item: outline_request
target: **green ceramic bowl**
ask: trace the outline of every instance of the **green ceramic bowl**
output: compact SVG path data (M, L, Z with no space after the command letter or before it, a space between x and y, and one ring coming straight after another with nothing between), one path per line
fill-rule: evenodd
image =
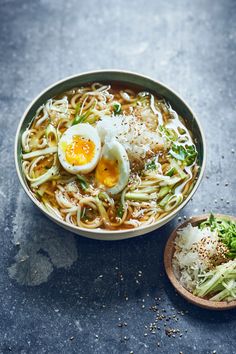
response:
M201 126L196 116L185 102L175 92L159 82L145 76L135 73L117 70L106 70L83 73L78 75L72 76L57 82L49 87L39 94L28 107L22 117L16 134L15 145L15 158L16 168L20 182L26 193L37 207L53 221L63 227L77 234L91 238L103 240L118 240L137 236L145 234L157 229L165 224L175 217L181 209L185 206L196 191L202 179L206 160L206 144ZM179 114L183 117L188 128L193 132L198 152L198 162L200 169L196 182L191 192L185 200L174 210L162 219L153 224L129 230L121 230L115 231L99 229L90 230L73 226L56 218L47 212L38 200L34 196L30 190L22 172L21 161L21 136L24 131L32 120L38 107L51 97L75 87L81 86L92 82L117 82L132 85L136 85L164 97Z

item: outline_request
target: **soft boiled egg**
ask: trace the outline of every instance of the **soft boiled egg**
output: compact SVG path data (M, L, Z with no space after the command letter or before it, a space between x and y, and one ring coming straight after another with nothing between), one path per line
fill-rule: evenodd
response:
M61 164L65 170L72 174L77 174L79 173L86 174L92 171L96 166L98 162L101 150L101 144L99 136L96 129L87 123L82 123L73 126L66 130L62 136L59 142L58 147L58 154L59 160Z
M101 157L96 169L95 177L99 185L102 185L106 190L108 192L112 194L116 194L120 192L124 189L128 182L130 170L130 165L128 157L126 151L122 145L115 139L110 140L106 141L102 149Z

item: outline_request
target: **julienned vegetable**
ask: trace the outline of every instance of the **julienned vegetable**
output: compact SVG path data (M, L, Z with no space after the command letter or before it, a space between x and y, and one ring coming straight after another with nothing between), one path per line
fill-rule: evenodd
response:
M176 250L173 257L173 268L177 278L183 286L194 294L200 297L206 297L213 301L230 301L236 299L236 268L235 243L235 235L236 225L234 221L217 218L211 215L208 220L200 224L199 227L194 227L190 224L183 229L179 231L178 235L175 241L176 246Z
M228 301L236 299L236 260L231 260L227 262L215 267L215 269L209 271L204 274L199 275L199 283L196 287L194 294L198 296L203 297L209 294L216 294L210 297L210 300L217 301L227 300Z

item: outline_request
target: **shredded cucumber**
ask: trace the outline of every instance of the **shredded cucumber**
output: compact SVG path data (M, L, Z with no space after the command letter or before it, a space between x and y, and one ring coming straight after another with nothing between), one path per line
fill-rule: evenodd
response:
M150 194L135 192L128 192L130 193L126 193L125 198L125 199L129 200L140 201L147 201L152 200L157 198L157 194L156 193Z
M216 294L210 298L211 300L216 301L228 300L230 298L236 299L236 260L233 261L229 261L220 265L216 267L211 271L205 274L204 278L196 288L194 294L198 296L203 297L209 294Z

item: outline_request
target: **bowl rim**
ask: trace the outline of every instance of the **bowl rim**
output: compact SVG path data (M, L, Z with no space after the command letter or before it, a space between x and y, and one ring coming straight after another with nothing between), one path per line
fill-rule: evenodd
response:
M103 69L101 70L95 70L78 73L59 80L48 86L43 90L29 103L22 116L19 122L15 136L14 155L16 171L21 184L25 192L35 205L45 214L51 219L63 227L68 227L72 230L77 233L80 231L90 234L128 234L134 233L138 230L142 234L148 233L150 226L158 228L158 225L162 226L173 218L190 200L198 188L202 180L206 165L206 142L201 123L196 115L190 107L185 101L177 92L161 82L150 77L136 72L116 69ZM119 73L127 75L134 76L150 81L173 93L185 106L193 116L198 126L202 140L203 154L201 169L197 180L193 188L187 197L178 207L161 219L152 224L138 227L133 229L115 230L109 230L97 228L95 229L90 229L79 227L75 225L69 224L63 220L60 219L49 213L33 195L27 184L25 182L21 174L18 162L18 145L21 129L27 115L33 105L39 100L41 96L45 94L56 86L75 78L88 75L99 74L99 73L110 74Z
M195 295L182 286L180 282L177 278L173 270L172 261L175 248L174 243L178 231L189 224L196 226L201 222L207 220L211 214L204 214L200 215L194 216L188 219L184 222L177 226L170 234L165 246L164 253L164 263L165 271L170 282L179 294L185 299L189 302L199 307L212 310L217 310L219 311L232 309L236 308L236 300L232 300L231 302L223 301L213 301L202 298ZM230 215L213 213L214 216L223 219L236 221L236 217Z

